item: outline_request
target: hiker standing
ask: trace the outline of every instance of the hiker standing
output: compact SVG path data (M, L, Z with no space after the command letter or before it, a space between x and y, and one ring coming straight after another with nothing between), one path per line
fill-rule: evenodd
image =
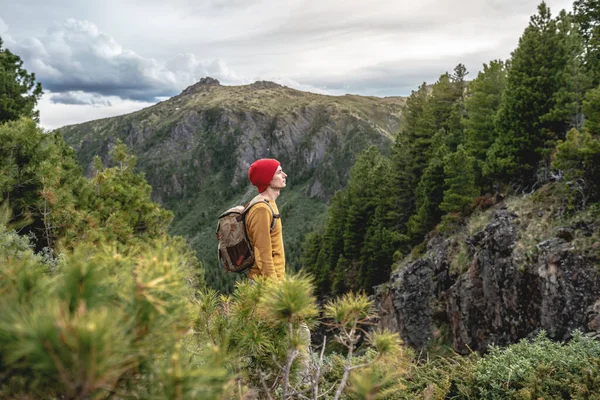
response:
M284 280L285 268L285 257L283 241L281 220L276 202L281 190L286 187L286 180L287 176L283 171L279 161L272 159L259 159L249 167L248 176L251 183L258 188L259 197L267 202L259 202L250 208L246 215L246 230L254 251L255 261L249 273L249 279L255 279L259 277L264 277L280 281Z
M272 279L280 282L284 280L285 270L285 258L282 234L282 224L276 202L281 190L286 187L286 180L287 176L283 171L279 161L272 159L259 159L249 167L248 176L251 183L258 188L259 195L250 203L254 204L246 212L246 231L254 252L255 261L249 272L249 278L254 279L261 277ZM302 365L298 379L305 383L310 382L310 350L311 336L309 328L305 323L301 323L298 330L303 346L300 358Z

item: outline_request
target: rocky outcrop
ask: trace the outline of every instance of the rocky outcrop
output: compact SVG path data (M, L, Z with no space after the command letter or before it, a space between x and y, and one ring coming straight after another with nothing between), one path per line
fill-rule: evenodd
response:
M577 329L594 334L600 333L600 275L595 266L595 260L584 255L571 243L574 234L567 228L558 229L554 238L538 243L530 254L524 257L522 249L518 249L522 232L518 216L505 207L495 211L492 219L483 230L466 239L470 262L465 272L452 276L448 257L451 240L442 241L438 239L430 241L426 254L393 274L389 283L378 288L376 298L380 313L380 325L398 331L407 343L417 348L424 348L438 326L447 325L452 345L458 353L467 353L473 350L484 350L490 345L506 345L534 335L543 329L551 339L564 340L569 338L573 330Z
M282 88L283 86L274 82L270 81L257 81L249 85L254 89L262 90L267 89L273 89Z
M204 91L206 91L209 87L214 86L219 86L220 82L216 79L209 77L203 77L196 83L188 87L181 92L180 96L183 96L198 93Z

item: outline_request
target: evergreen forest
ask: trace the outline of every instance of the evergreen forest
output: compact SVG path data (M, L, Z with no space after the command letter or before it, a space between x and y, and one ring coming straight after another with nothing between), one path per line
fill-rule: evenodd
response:
M325 227L308 235L304 243L302 265L314 275L318 291L322 294L361 290L372 294L373 287L387 281L393 264L408 256L417 256L423 252L426 241L434 235L447 236L458 229L471 214L485 209L511 195L527 195L547 184L554 184L564 199L563 213L571 213L592 206L600 200L599 150L600 70L598 63L600 59L597 7L593 2L576 1L573 14L563 11L554 17L545 3L540 4L509 60L492 60L470 81L464 64L457 65L451 73L445 73L433 84L423 83L407 100L404 112L404 124L391 149L391 156L387 157L373 147L363 153L352 168L348 185L331 200Z
M584 212L600 218L600 4L594 0L575 0L573 10L554 14L541 2L509 60L490 60L472 80L462 63L433 83L423 82L405 102L402 127L388 153L374 146L362 152L349 172L348 184L332 196L323 225L307 235L297 254L301 254L299 271L290 272L283 282L240 280L230 294L207 285L204 266L185 239L169 231L174 213L152 199L152 189L127 146L118 140L105 157L95 156L90 171L85 171L60 132L41 129L36 106L44 90L16 53L0 45L0 398L16 399L600 399L600 340L576 330L565 342L552 341L544 331L506 347L492 346L484 351L462 355L440 348L419 352L404 344L398 332L380 328L373 296L374 288L387 282L393 269L422 254L431 237L451 237L473 216L513 196L529 196L543 188L557 201L556 218Z

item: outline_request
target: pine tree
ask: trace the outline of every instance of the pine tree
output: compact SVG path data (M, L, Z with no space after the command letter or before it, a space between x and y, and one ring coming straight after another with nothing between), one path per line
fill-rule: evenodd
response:
M414 149L410 141L404 134L400 133L397 136L393 146L391 159L392 167L390 186L392 203L389 210L391 219L393 220L392 226L394 230L401 232L405 232L405 225L415 208L414 191L418 181L415 172Z
M462 104L464 92L464 78L466 73L461 63L457 68L456 74L452 77L447 73L441 75L437 82L432 86L431 94L428 98L423 110L422 123L424 127L425 136L428 140L424 143L427 147L424 146L416 151L422 151L425 156L424 160L426 165L438 147L432 145L432 140L435 135L439 135L443 138L443 142L452 150L461 142L462 130L460 125Z
M348 204L346 222L343 235L344 239L344 254L350 260L358 260L360 257L360 252L367 228L369 224L369 220L374 213L379 199L379 190L385 178L377 174L375 171L380 171L379 166L383 160L377 148L373 146L363 152L359 157L356 163L351 170L351 177L348 183L347 192Z
M583 112L585 116L584 128L592 134L595 135L600 135L600 86L588 91L583 102Z
M307 234L302 245L303 249L302 253L301 262L304 267L305 271L313 276L316 288L320 294L324 294L328 292L330 283L330 266L323 255L328 249L328 243L324 241L323 234L316 232L312 232Z
M135 172L135 156L128 155L124 145L119 140L110 153L110 162L115 166L110 168L104 167L99 159L95 162L96 170L93 181L95 196L90 197L88 206L91 214L98 222L100 230L106 233L108 239L126 243L141 239L158 237L164 235L173 216L171 212L164 209L151 200L151 187L146 181L143 174Z
M566 140L559 142L556 152L553 158L553 167L561 171L564 175L564 180L577 195L581 203L581 208L585 208L590 201L595 201L600 200L600 140L594 138L590 132L585 129L582 133L573 128L567 135Z
M474 158L468 155L463 146L459 144L457 151L446 156L444 160L444 181L445 189L443 195L443 200L439 207L443 211L449 214L443 217L444 225L441 229L451 229L454 225L462 216L467 215L474 198L480 193L475 184Z
M407 231L412 243L416 244L421 242L426 234L431 230L440 219L442 215L439 206L443 200L444 182L444 158L448 152L445 145L439 147L423 174L416 190L416 212L410 218L407 224Z
M562 101L572 95L558 92L570 86L567 78L569 71L569 61L573 54L568 45L574 43L568 36L572 34L567 15L563 13L556 19L552 19L550 10L543 1L538 8L538 14L532 16L529 24L519 41L519 45L512 55L510 68L508 72L506 89L496 122L497 139L489 150L485 173L489 176L505 181L515 180L526 185L533 183L536 169L541 161L547 163L549 154L558 139L563 138L573 118L572 103Z
M90 189L89 184L83 176L81 168L77 162L74 150L65 143L59 131L45 135L47 155L45 159L40 163L38 171L39 187L39 198L33 205L43 224L43 231L36 236L42 237L45 245L58 251L62 249L70 248L91 230L88 221L89 214L83 205L82 199L87 195Z
M413 91L409 97L403 110L404 124L400 136L407 139L403 141L402 147L412 160L410 173L418 180L427 163L428 158L427 153L429 149L432 134L426 128L423 117L424 110L429 94L429 90L424 82L417 91Z
M496 134L494 124L495 117L499 108L506 83L506 66L504 62L497 60L483 65L483 71L479 72L477 77L469 83L467 96L465 100L465 106L466 114L462 121L465 133L465 148L469 154L476 158L480 171L482 167L481 164L485 161L488 149L494 142L496 138Z
M37 102L43 93L41 84L36 82L34 73L29 73L22 67L23 63L20 57L14 54L10 50L3 48L2 38L0 38L0 124L8 121L15 120L21 117L28 117L37 120L40 113L34 109Z
M590 78L593 87L600 85L600 2L597 0L575 0L573 4L574 14L574 19L579 28L579 32L583 38L585 46L584 61L584 67Z

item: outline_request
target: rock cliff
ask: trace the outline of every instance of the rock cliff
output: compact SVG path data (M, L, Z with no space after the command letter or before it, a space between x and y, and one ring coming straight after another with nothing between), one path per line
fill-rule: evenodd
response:
M545 330L550 338L557 340L567 340L575 329L595 335L600 334L600 273L597 251L588 251L588 247L597 240L600 227L596 218L566 226L550 227L542 240L537 240L544 235L532 238L530 225L538 218L515 211L505 205L488 212L491 218L484 228L469 235L458 235L444 239L436 237L429 241L424 255L403 265L394 272L389 283L378 287L376 298L380 314L380 325L398 331L408 345L422 349L445 327L450 342L455 351L465 354L473 350L484 350L490 345L507 345L535 335L541 330Z

